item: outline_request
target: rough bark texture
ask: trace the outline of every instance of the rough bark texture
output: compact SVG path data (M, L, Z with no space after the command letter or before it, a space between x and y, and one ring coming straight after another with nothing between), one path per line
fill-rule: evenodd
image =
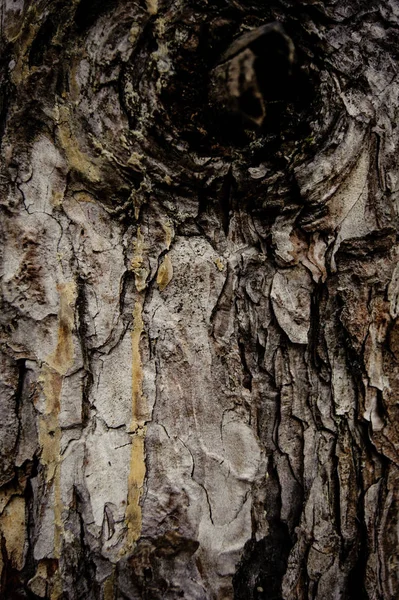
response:
M399 342L398 190L399 3L395 0L266 0L146 0L2 0L0 78L2 251L0 477L1 598L89 599L286 600L396 600L399 596L398 452Z

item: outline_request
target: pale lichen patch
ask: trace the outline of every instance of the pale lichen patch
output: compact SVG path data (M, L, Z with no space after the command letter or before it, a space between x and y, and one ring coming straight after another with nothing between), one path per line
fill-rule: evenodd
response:
M127 164L138 169L139 170L143 170L144 168L143 163L144 155L141 154L135 151L133 152L132 152L127 162Z
M147 0L146 4L147 6L147 10L150 15L156 15L158 11L158 0Z
M219 271L221 272L225 269L225 265L223 260L219 257L215 257L217 258L214 258L214 262Z
M57 207L61 206L63 198L63 193L58 191L53 191L51 201L53 205L53 206Z
M101 180L100 171L94 159L90 159L79 147L71 125L74 120L73 116L69 107L64 104L57 105L57 113L56 118L58 127L57 128L58 139L61 146L65 153L69 166L93 183L97 183Z

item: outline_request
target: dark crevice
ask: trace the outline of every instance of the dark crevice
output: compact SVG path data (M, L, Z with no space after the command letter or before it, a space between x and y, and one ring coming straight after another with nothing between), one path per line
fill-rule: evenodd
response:
M0 147L6 126L7 119L8 109L10 103L11 95L11 85L8 81L4 81L0 83Z
M52 18L50 16L41 26L35 38L32 43L29 54L29 66L40 66L44 61L45 56L51 41L54 35L56 30L56 26Z
M328 297L328 289L325 283L321 282L315 286L311 299L311 312L309 336L309 346L312 362L316 372L322 381L328 383L331 377L331 370L328 359L328 354L326 341L324 335L325 316L323 310Z
M100 586L95 578L96 568L95 559L88 543L84 520L83 516L84 508L88 502L81 495L75 485L73 491L73 498L72 511L76 520L78 531L79 540L76 546L77 550L73 550L71 557L75 564L75 572L72 573L79 598L100 598Z
M34 575L36 570L36 565L34 557L34 538L35 522L34 515L35 511L34 506L34 497L32 485L32 479L36 478L38 473L39 459L36 455L32 462L27 464L26 473L29 474L25 490L26 512L27 536L27 548L24 572L24 579L27 583ZM25 582L25 589L27 592L27 598L33 600L38 597L27 590Z
M242 341L243 340L239 340L238 342L240 357L243 369L243 386L250 391L252 390L252 375L248 366L245 354L246 347L249 346Z
M341 489L339 475L339 459L337 455L337 449L338 439L335 437L333 451L330 457L330 461L328 466L330 478L329 480L327 472L324 473L326 479L325 483L328 487L331 506L333 513L331 516L334 522L335 528L342 542L343 539L341 527L341 520L343 516L341 513ZM327 484L330 480L331 487ZM342 555L342 543L340 550ZM342 429L341 431L341 437L343 434Z
M220 337L223 337L224 329L224 322L227 321L231 308L231 303L233 294L234 280L235 275L234 270L228 263L227 268L226 278L221 292L212 311L210 318L211 330L211 334L216 340Z
M256 342L256 348L257 364L260 370L264 370L264 364L266 348L260 341L258 336L257 335Z
M17 437L15 443L14 452L17 453L21 434L22 432L22 410L23 400L24 386L26 375L26 360L24 359L17 360L18 372L18 383L14 398L15 398L15 413L17 417L18 421L18 432Z
M221 219L224 232L226 236L228 235L230 219L232 186L234 181L234 179L232 172L232 168L230 167L227 174L224 179L219 197L219 202L221 214Z
M75 13L74 19L78 33L81 33L92 27L99 18L113 8L117 6L119 0L81 0L79 3Z
M367 541L367 528L365 523L364 506L364 494L361 494L358 501L357 510L357 517L359 525L359 536L355 543L357 556L355 564L349 573L347 586L348 600L368 600L369 597L365 588L366 573L368 560Z
M288 557L293 544L289 534L287 525L277 520L269 520L269 535L259 541L251 540L246 544L241 561L233 578L234 594L234 600L283 600L281 587L283 577L287 568Z
M83 382L82 397L82 424L84 428L88 423L90 416L91 405L90 400L90 394L93 384L93 376L91 368L91 357L86 342L88 335L88 329L86 320L89 313L88 308L88 303L86 295L85 282L81 276L78 276L77 281L77 296L76 305L78 321L77 326L83 360L84 371L85 373Z

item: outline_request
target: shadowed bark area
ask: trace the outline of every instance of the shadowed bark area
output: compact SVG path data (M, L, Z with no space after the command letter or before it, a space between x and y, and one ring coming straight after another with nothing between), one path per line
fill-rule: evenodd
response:
M395 600L399 597L398 480L399 316L398 171L398 52L399 4L398 0L263 1L147 0L2 0L1 11L0 102L1 309L0 314L0 596L5 599L170 600Z

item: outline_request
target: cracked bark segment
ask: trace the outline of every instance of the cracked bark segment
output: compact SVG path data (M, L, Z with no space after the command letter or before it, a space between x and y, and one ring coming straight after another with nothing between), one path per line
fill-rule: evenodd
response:
M225 275L215 266L213 249L203 241L180 238L169 253L174 266L174 277L164 292L155 294L147 310L148 318L152 313L150 335L157 339L155 352L157 393L152 424L148 425L147 448L149 470L146 493L144 499L143 534L152 537L174 528L173 511L167 505L179 506L179 532L187 538L193 536L200 542L195 558L198 569L208 571L206 588L218 594L221 588L227 591L239 552L240 543L244 544L250 532L250 501L249 492L262 467L260 451L244 413L238 418L211 374L220 370L217 354L210 361L206 331L210 324L211 309L221 291ZM191 289L185 305L176 304L179 289ZM239 384L231 382L231 395L240 397ZM184 590L184 576L178 580L179 589ZM160 517L164 522L159 532ZM218 419L209 417L217 413Z
M294 270L278 271L274 276L270 296L272 303L274 313L281 328L285 331L291 342L299 344L307 344L310 325L311 282L310 277L305 269L296 269Z

